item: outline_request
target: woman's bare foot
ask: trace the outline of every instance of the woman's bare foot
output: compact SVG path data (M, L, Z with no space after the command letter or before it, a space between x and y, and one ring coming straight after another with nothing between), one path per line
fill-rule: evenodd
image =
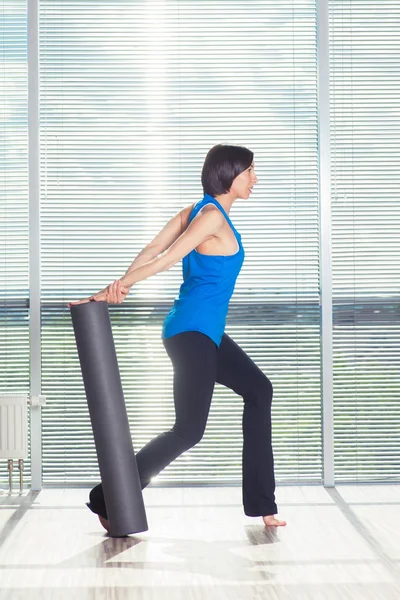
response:
M99 515L97 515L100 522L103 527L108 533L110 532L110 528L109 521L101 516Z
M281 520L277 519L274 515L269 515L267 516L263 516L263 521L266 526L270 526L277 527L285 526L287 525L286 521Z

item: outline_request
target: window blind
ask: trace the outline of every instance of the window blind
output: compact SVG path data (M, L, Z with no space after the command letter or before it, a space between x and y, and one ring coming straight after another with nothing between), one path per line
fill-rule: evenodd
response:
M399 308L400 276L399 137L399 113L400 109L398 71L400 45L399 6L395 1L347 0L330 0L332 191L334 357L335 469L337 481L380 481L398 479L400 474L400 453L398 441L400 430L400 317Z
M41 109L42 342L42 386L48 402L43 411L43 472L45 484L83 484L98 480L97 464L67 302L93 293L123 273L136 255L179 209L201 198L200 172L207 150L218 142L246 145L254 151L256 170L260 181L249 201L237 201L230 216L241 234L247 256L230 308L227 331L269 376L274 385L273 430L277 478L284 482L321 481L320 333L318 247L318 177L315 2L304 0L261 1L99 0L42 0L40 11ZM178 292L181 279L181 264L134 287L128 300L110 312L135 449L173 424L172 370L160 339L162 322ZM242 400L229 391L217 385L206 435L200 444L173 463L155 480L164 483L223 483L240 481Z
M29 393L29 376L28 263L28 186L27 141L27 8L25 0L0 0L0 201L0 394ZM8 483L5 461L0 461L0 485ZM28 463L24 479L29 482L29 465Z

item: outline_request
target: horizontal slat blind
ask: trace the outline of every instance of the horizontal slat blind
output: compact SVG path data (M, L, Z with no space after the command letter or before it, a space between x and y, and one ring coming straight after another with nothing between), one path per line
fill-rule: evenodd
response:
M43 298L43 387L49 403L43 412L44 483L84 483L99 478L69 313L65 302L92 293L123 273L134 257L178 209L201 198L200 172L206 151L217 142L245 144L255 152L256 169L260 182L248 203L238 201L231 216L243 239L247 257L231 306L227 331L253 357L274 383L274 435L277 478L290 481L318 481L321 477L320 345L318 265L318 196L315 2L304 0L229 2L224 0L72 1L42 0L40 16L41 88L41 178ZM176 296L181 278L181 265L137 285L124 305L111 309L116 344L135 448L173 424L172 369L160 341L161 323ZM224 482L240 480L242 400L228 390L217 388L206 435L202 443L171 465L157 480L164 482Z
M0 394L29 393L29 352L28 277L28 196L27 140L27 9L25 0L0 0L0 164ZM7 482L6 462L0 461L0 487ZM29 482L29 464L24 478Z
M398 70L400 55L400 9L398 3L390 0L330 0L331 20L331 104L334 326L335 461L336 481L374 481L400 479L399 435L400 431L400 319L399 306L400 284L400 211L399 198L400 184L400 104Z

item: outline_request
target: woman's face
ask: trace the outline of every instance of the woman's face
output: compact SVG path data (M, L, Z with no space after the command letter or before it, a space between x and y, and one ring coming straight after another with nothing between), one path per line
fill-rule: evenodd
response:
M252 192L253 187L258 181L254 168L254 162L252 162L251 166L237 176L234 180L230 189L230 193L233 193L236 198L248 199Z

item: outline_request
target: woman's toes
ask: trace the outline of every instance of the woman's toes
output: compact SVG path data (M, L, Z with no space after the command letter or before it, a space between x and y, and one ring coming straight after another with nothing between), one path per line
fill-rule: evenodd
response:
M263 521L266 526L273 526L275 527L286 526L286 521L281 520L277 519L274 515L263 516Z

